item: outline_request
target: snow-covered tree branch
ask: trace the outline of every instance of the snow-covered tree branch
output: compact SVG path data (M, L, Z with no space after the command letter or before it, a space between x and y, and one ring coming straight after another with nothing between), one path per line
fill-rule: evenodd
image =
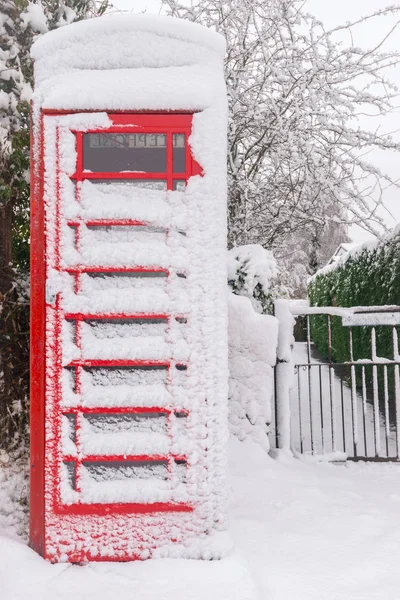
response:
M400 6L388 7L358 20L330 30L306 11L305 1L296 0L194 0L188 8L175 0L163 0L170 14L198 22L216 29L224 35L228 44L225 66L231 113L228 164L230 189L229 206L229 245L259 243L274 250L278 257L285 255L293 240L318 238L325 233L329 223L340 229L345 238L347 225L356 224L373 234L382 230L383 222L379 209L385 187L399 184L368 161L368 152L372 149L400 151L400 140L376 130L365 128L365 115L386 115L398 101L397 91L387 74L400 60L400 52L384 52L384 42L398 26L398 20L381 42L369 49L343 44L343 32L350 33L359 25L389 15L400 18ZM313 251L309 248L299 261L304 263Z

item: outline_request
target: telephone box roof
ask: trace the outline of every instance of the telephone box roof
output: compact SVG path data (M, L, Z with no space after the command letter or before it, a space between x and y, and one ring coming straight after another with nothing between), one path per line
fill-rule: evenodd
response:
M71 47L73 44L88 43L95 39L98 41L103 35L109 46L114 37L133 32L143 32L152 33L158 36L184 41L205 47L222 56L225 52L226 46L224 37L214 31L195 23L189 21L166 16L142 14L129 15L125 14L118 15L108 15L76 22L64 27L53 30L42 36L32 45L31 55L35 60L39 60L52 52Z
M140 14L107 16L80 21L45 34L33 45L31 54L35 62L35 83L34 104L43 108L59 110L203 110L215 102L217 96L225 98L225 92L222 72L225 41L221 35L205 27L191 22L170 17Z

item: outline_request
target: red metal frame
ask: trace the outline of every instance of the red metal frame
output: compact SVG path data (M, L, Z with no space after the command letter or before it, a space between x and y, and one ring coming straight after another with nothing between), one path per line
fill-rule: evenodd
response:
M106 130L97 128L89 129L84 133L167 133L167 163L166 172L156 173L152 172L138 173L124 172L120 173L110 172L87 172L83 170L83 132L76 131L76 138L78 158L76 172L71 178L77 181L103 179L121 179L125 180L134 179L138 180L143 179L167 180L167 189L173 190L173 180L188 180L191 176L203 174L202 168L192 156L188 142L191 131L192 114L176 114L170 113L158 114L135 114L116 113L108 115L113 125ZM173 134L184 134L186 138L186 171L182 173L173 173L173 138Z
M70 273L125 273L164 273L169 274L169 270L161 267L145 267L139 266L131 267L127 267L91 266L84 266L76 265L65 269L65 272Z
M45 436L44 432L45 420L45 305L45 239L43 189L43 176L44 172L43 155L43 116L37 124L37 138L33 137L33 129L31 125L31 151L30 156L31 166L30 232L31 244L30 267L31 272L30 281L31 296L30 325L30 428L31 432L30 453L30 544L40 554L44 555L44 474ZM33 120L31 114L31 124Z
M56 416L51 426L57 450L52 462L54 466L53 478L52 509L55 514L98 515L167 512L188 512L193 510L192 506L179 503L136 503L86 504L80 501L74 504L62 504L60 494L60 467L62 462L73 462L77 465L76 474L76 490L79 491L79 465L87 461L146 460L187 461L186 457L171 455L161 457L157 455L135 456L83 456L79 448L79 419L85 414L149 413L154 412L165 414L169 420L176 413L188 414L186 409L168 409L155 406L147 407L63 407L60 376L63 369L61 351L61 329L63 320L76 320L76 345L81 348L80 323L85 320L104 319L165 319L169 322L172 318L185 319L182 315L143 313L132 314L126 313L97 314L85 313L63 313L60 293L54 307L47 307L54 316L55 338L54 361L57 366L53 381L53 388L55 396ZM38 124L40 136L32 142L31 161L31 352L31 523L30 539L32 547L45 556L45 480L45 379L46 375L45 352L46 309L45 300L46 265L43 187L45 168L43 157L44 139L43 116L48 115L70 114L70 111L43 111ZM192 113L116 113L108 114L113 124L109 129L90 129L87 133L133 132L138 133L167 133L167 167L165 173L96 173L83 171L83 132L75 130L77 154L76 170L71 179L77 181L103 179L161 179L167 181L167 189L172 190L174 180L187 181L192 175L202 175L202 170L191 154L188 141L191 131ZM69 273L75 277L75 292L80 291L80 273L111 273L142 272L163 273L169 276L169 270L161 267L113 267L97 265L79 265L62 269L61 264L60 246L61 242L61 194L59 182L59 131L57 127L57 145L56 154L57 176L55 232L56 254L55 269ZM74 360L67 366L76 370L76 388L79 393L81 370L86 367L163 367L169 370L172 365L186 369L187 365L169 360L167 356L164 361L128 360ZM61 455L61 416L69 414L76 415L76 442L79 459L75 456ZM87 220L77 219L66 223L71 227L76 227L76 243L80 244L80 226L149 226L153 223L127 219L97 219ZM186 173L172 173L173 133L186 135ZM77 199L79 200L79 185L77 185Z
M93 320L128 319L137 320L141 319L154 320L164 320L171 319L169 315L165 313L155 313L151 314L145 313L134 313L136 314L119 313L64 313L64 318L68 320ZM182 318L180 315L174 318Z
M88 227L121 226L136 226L141 227L151 225L147 222L128 219L104 219L102 220L89 220L83 223ZM67 221L68 226L73 227L79 226L84 222L75 220L77 221Z
M107 413L112 414L131 414L152 413L169 415L173 413L180 413L188 415L188 411L184 409L170 409L163 407L154 406L146 407L148 406L122 407L94 407L74 406L72 407L64 407L62 411L64 415L71 414L78 412L85 414L103 414Z
M162 512L193 512L193 507L183 503L177 504L157 502L148 504L138 503L121 504L117 503L99 504L94 503L70 505L59 505L55 506L55 514L94 515L104 516L114 514L131 514L138 513L142 514ZM80 562L82 557L78 560L73 560L70 562ZM99 560L98 557L93 560ZM130 560L129 556L126 560Z
M170 368L171 364L169 361L162 361L130 360L125 360L118 359L114 360L74 360L65 367L84 367L88 368L97 367L135 367L139 368L144 367L161 367Z

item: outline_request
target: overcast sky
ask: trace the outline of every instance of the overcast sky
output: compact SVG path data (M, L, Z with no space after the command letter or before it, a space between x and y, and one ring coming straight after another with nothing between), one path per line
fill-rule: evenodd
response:
M389 4L400 6L400 1L380 0L307 0L307 9L323 22L328 28L357 18L383 8ZM383 37L392 28L396 21L395 17L388 17L365 25L355 30L354 45L370 48ZM400 178L400 154L384 152L374 152L367 158L383 171L385 171L395 179ZM159 0L111 0L116 8L132 12L138 12L159 13L161 4ZM393 227L396 222L400 222L400 190L392 189L385 190L385 203L395 218L390 217L386 212L382 213L389 227ZM400 110L379 122L382 132L392 132L397 131L400 138ZM383 49L400 51L400 26L393 34ZM353 227L350 233L355 241L360 242L372 236L359 228ZM392 80L400 87L400 66L388 72ZM370 126L375 128L378 124L376 119Z

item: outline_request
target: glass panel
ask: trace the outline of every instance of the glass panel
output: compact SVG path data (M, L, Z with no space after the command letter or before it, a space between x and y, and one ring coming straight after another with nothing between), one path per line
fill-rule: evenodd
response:
M173 134L173 173L186 173L186 157L185 138L185 134Z
M166 134L156 133L149 134L117 133L102 133L98 134L83 134L83 169L88 171L97 172L166 172Z
M165 292L168 275L167 273L151 273L145 272L140 274L134 273L120 273L116 274L106 273L95 273L85 274L82 278L83 286L87 294L117 289L121 291L121 295L125 291L135 293L133 292L142 290L145 295L150 287L150 293Z
M150 413L128 414L103 414L99 413L92 415L88 414L84 416L84 422L81 426L86 427L86 422L89 423L91 431L95 434L104 432L113 433L130 432L138 434L139 432L150 433L167 433L167 418L165 413Z
M104 320L88 321L84 322L84 326L87 323L90 329L84 329L84 335L89 331L94 337L99 339L120 338L135 338L147 336L157 336L164 338L167 332L168 323L168 319L160 320L137 320L120 320L116 319L111 321Z
M65 461L63 464L67 470L67 472L68 482L71 488L71 489L75 490L76 488L76 464L75 462Z
M167 184L166 180L162 180L154 179L155 180L137 179L133 180L131 179L127 180L121 179L91 179L90 182L97 185L108 185L112 184L125 185L129 185L133 187L136 187L154 190L158 190L163 191L167 190Z
M168 462L164 460L156 461L130 461L118 462L114 461L106 462L83 462L84 468L88 470L88 473L93 480L97 482L110 481L114 481L130 479L168 479Z
M132 386L145 385L154 385L166 383L168 378L168 371L167 367L145 367L141 368L129 367L116 368L112 367L94 367L90 368L84 368L82 375L83 384L87 386L112 387L120 385L128 385ZM89 375L89 381L85 378Z
M184 180L174 180L173 185L173 190L178 191L184 192L186 187L186 181Z

